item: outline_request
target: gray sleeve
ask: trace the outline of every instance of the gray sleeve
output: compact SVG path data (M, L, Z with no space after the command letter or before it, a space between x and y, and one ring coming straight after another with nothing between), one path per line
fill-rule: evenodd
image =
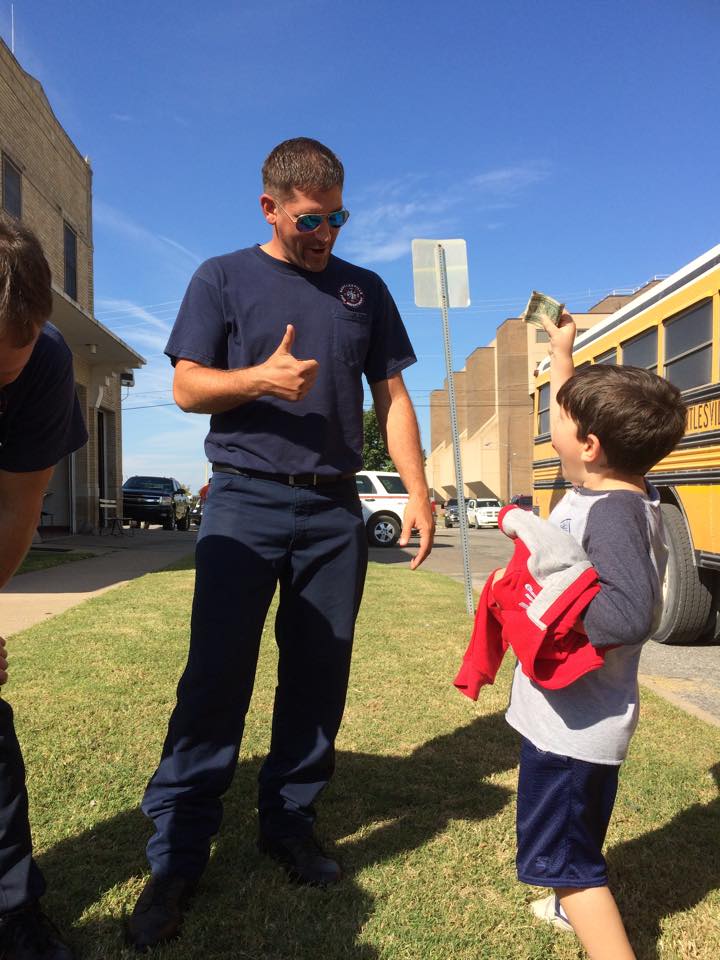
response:
M629 491L617 491L597 501L589 511L583 542L588 557L597 571L601 588L586 610L583 620L588 637L593 646L630 645L643 642L650 633L660 587L650 553L650 543L644 504L640 496Z

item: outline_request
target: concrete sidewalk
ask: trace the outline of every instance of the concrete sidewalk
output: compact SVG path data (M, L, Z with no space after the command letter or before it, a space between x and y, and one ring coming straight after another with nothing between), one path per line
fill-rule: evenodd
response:
M0 634L6 637L58 614L90 598L150 572L160 570L194 552L197 531L165 531L159 528L114 535L97 536L79 535L55 538L33 545L33 549L62 550L78 550L94 553L93 557L18 576L12 579L0 593Z

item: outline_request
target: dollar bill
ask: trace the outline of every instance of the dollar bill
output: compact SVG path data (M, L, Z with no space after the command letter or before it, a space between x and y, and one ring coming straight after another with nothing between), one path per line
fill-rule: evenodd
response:
M522 316L525 322L543 328L542 319L543 317L558 326L565 305L551 297L533 290Z

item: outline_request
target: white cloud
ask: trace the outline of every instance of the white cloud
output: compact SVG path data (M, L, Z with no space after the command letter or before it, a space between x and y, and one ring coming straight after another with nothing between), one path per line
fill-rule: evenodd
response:
M548 164L539 161L531 164L518 164L490 169L430 192L427 176L413 174L376 184L359 194L357 200L360 211L352 216L343 236L343 249L349 257L363 263L389 262L410 255L411 240L416 237L446 235L459 229L469 209L475 215L517 206L521 194L550 176ZM488 230L499 229L501 225L496 219L485 225Z
M181 244L162 234L155 233L134 221L112 206L100 200L95 200L93 206L93 216L96 223L112 231L121 235L155 255L159 255L171 260L172 264L186 272L189 264L197 266L202 262L202 258Z

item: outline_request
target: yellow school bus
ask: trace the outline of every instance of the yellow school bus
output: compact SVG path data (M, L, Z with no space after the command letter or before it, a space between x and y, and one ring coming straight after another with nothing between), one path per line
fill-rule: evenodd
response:
M663 618L653 639L663 643L687 643L720 639L720 244L638 296L577 338L574 353L576 369L591 363L624 363L658 372L680 388L689 410L686 433L677 448L647 475L660 492L669 556L665 581ZM549 360L540 364L535 391L535 427L533 465L534 505L545 518L568 486L561 477L559 460L550 442L550 403Z

